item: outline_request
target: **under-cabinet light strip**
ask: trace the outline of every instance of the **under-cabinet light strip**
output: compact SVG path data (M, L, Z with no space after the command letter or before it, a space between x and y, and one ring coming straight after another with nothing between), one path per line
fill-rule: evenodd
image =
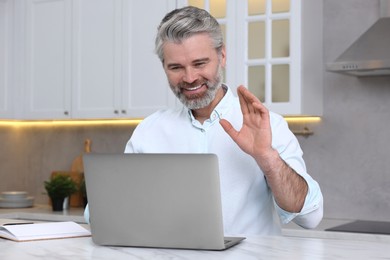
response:
M67 126L84 126L119 125L136 125L140 123L143 119L128 119L126 120L0 120L0 126L21 127L29 127L33 126L40 127ZM314 123L322 121L320 117L312 117L314 116L308 117L304 116L290 117L284 117L288 123Z
M288 123L317 123L321 121L321 117L317 116L286 116L285 119Z
M115 125L136 125L140 123L143 119L131 119L127 120L36 120L30 121L19 120L21 121L15 120L0 120L0 126L21 127L42 127L65 126L92 126Z

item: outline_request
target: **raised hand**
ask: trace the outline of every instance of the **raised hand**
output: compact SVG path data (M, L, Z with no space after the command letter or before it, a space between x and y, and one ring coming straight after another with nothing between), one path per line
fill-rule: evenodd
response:
M272 136L270 124L269 110L247 89L242 85L238 87L237 91L243 116L243 124L241 129L239 130L234 129L232 125L227 120L223 119L220 120L220 124L228 134L237 144L242 150L250 155L261 165L261 161L265 160L274 152L271 145L272 140Z

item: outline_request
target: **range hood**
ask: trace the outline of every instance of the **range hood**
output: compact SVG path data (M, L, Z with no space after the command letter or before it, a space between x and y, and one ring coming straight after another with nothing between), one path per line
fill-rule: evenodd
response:
M364 33L343 53L337 58L335 62L327 64L327 70L334 72L343 73L356 76L390 76L390 0L380 0L380 18Z

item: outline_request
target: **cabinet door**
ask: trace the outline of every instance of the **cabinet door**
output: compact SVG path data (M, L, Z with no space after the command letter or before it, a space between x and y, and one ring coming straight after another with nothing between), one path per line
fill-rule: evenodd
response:
M175 7L175 1L171 0L158 1L146 0L140 1L110 0L85 0L77 1L74 18L75 24L74 33L75 37L74 48L74 75L73 116L79 118L97 118L144 117L158 109L168 107L174 100L167 83L161 64L153 51L156 28L164 14Z
M171 91L161 63L154 51L154 45L157 28L165 14L176 7L176 1L172 0L145 0L141 1L129 1L129 8L130 12L128 25L130 33L128 41L125 45L129 47L127 55L129 61L126 65L127 77L125 78L124 93L122 102L126 108L128 117L144 117L154 112L159 109L174 106L176 102L176 99Z
M11 20L11 0L0 0L0 119L8 118L12 118L12 111L11 107L12 99L10 73L11 65L10 67L12 50L11 41L11 35L10 31L12 30Z
M233 90L239 85L243 84L263 102L270 110L285 115L322 115L322 0L304 0L300 1L284 0L248 0L244 1L190 0L181 0L181 2L208 10L220 23L224 33L227 52L227 63L225 77L225 81Z
M73 45L73 107L73 118L109 118L118 117L122 110L121 104L123 71L123 54L125 46L122 43L122 39L128 32L124 31L123 21L127 11L123 7L124 0L79 0L74 2L73 17L73 34L74 38Z
M30 119L37 119L70 118L70 113L71 105L70 101L71 89L71 1L65 0L28 0L26 3L26 19L25 24L26 34L26 57L24 79L25 92L24 94L25 100L23 117Z
M300 97L300 38L301 32L299 23L301 18L300 15L300 7L301 1L282 0L282 1L269 0L265 1L251 1L240 3L239 10L241 10L238 16L239 24L245 29L240 31L242 37L244 41L238 43L239 47L243 51L238 59L240 75L237 79L242 82L268 107L273 111L285 114L289 112L295 114L299 111Z

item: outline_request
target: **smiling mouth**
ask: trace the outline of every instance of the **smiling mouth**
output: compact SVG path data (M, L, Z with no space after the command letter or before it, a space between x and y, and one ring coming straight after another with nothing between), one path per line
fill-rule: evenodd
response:
M197 86L185 88L182 88L187 91L195 91L203 87L204 86L208 87L207 86L206 84L202 84Z

